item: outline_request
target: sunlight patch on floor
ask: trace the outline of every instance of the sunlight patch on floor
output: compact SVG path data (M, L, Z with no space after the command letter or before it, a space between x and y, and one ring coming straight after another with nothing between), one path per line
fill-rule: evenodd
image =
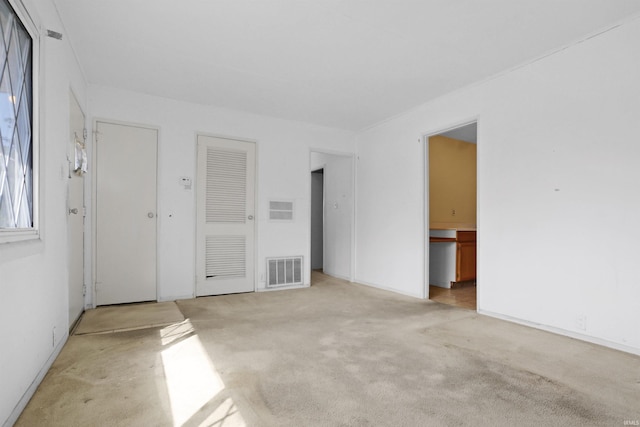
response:
M237 407L231 398L227 398L224 402L217 407L215 411L211 414L201 423L199 425L203 427L216 426L214 427L229 426L234 426L243 427L246 425L239 412Z
M161 352L166 384L170 402L174 426L192 425L223 426L237 425L244 426L245 422L232 399L228 398L214 408L211 414L203 415L206 419L201 423L194 424L196 414L224 390L225 386L197 335L188 319L183 322L164 328L161 332L162 344L170 346Z
M195 332L195 330L189 319L187 319L182 322L173 324L164 328L160 332L162 346L166 346L187 336Z

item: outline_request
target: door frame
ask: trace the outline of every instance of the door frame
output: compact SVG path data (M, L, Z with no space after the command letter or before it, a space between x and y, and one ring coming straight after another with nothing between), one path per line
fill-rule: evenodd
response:
M322 259L323 263L322 268L324 273L325 245L324 246L325 237L325 199L324 170L327 164L323 164L315 168L312 167L310 173L312 175L311 190L310 197L311 195L310 214L311 227L313 227L313 221L311 221L311 217L313 214L313 197L314 193L313 180L313 174L319 171L322 171L322 237ZM313 257L312 250L310 250L309 262L310 266L310 271L313 271ZM310 247L314 246L313 245L313 233L310 234Z
M97 158L95 149L97 144L96 139L98 135L98 123L102 123L125 126L135 127L157 131L156 164L156 242L155 255L156 263L155 267L156 273L156 300L159 301L159 288L158 237L158 231L160 227L161 217L160 213L161 205L158 191L159 159L161 155L161 136L160 127L141 123L124 121L100 117L94 117L92 123L91 152L90 169L89 173L91 181L91 285L87 292L87 308L96 308L97 300L96 289L97 245L97 181L96 177L97 165Z
M87 306L87 283L88 269L87 267L89 263L87 255L89 246L87 232L88 225L87 206L87 172L82 177L82 207L83 211L82 242L82 248L81 252L82 256L82 288L83 292L82 297L82 310L72 322L69 318L70 326L71 330L79 320ZM70 86L69 91L70 100L74 100L78 107L83 117L83 142L87 151L90 144L87 126L87 115L78 97L74 88ZM69 215L67 212L67 236L69 232ZM69 144L71 139L71 127L67 143ZM68 268L70 269L72 260L68 260ZM68 154L69 156L71 148L67 145ZM69 112L69 121L71 121L71 109ZM67 194L67 203L69 202L70 194ZM67 293L71 294L71 288L70 286ZM72 160L67 158L69 164ZM67 187L69 188L70 183L67 183ZM68 164L69 169L72 167ZM68 242L69 246L72 243Z
M350 273L348 279L351 282L355 281L356 273L356 212L357 208L356 183L357 154L352 152L346 152L321 148L309 147L309 166L307 176L308 181L309 197L308 206L309 214L308 219L309 223L308 232L307 256L310 267L311 265L311 205L312 183L311 172L320 168L312 166L312 153L322 154L350 158L351 160L351 183L352 201L351 205L352 211L350 218L351 231L350 236ZM326 219L323 211L323 266L326 253L325 239L326 235ZM326 188L323 183L323 205L326 194ZM326 172L326 163L321 166ZM310 280L311 269L309 268L309 284ZM326 174L324 182L326 183Z
M421 137L423 148L423 169L424 173L423 180L423 195L424 199L423 208L423 247L424 250L423 289L422 299L429 299L429 276L430 272L429 257L430 220L429 215L429 204L430 200L429 187L429 138L476 122L478 128L477 135L479 135L480 123L480 116L476 115L441 126L435 127L431 130L422 133ZM476 279L476 287L477 291L476 300L476 311L479 311L480 306L477 301L480 301L481 290L479 278L480 265L477 261L479 252L480 224L481 220L477 202L476 207L476 230L477 235L476 244L476 264L477 268ZM476 161L477 170L476 175L477 185L475 194L479 195L480 183L479 176L481 176L479 168L480 162ZM480 146L478 137L478 151Z
M254 219L253 224L254 240L253 257L254 255L253 270L253 292L258 292L259 264L258 252L259 240L260 204L258 203L259 199L259 156L260 146L259 141L255 139L235 136L225 134L196 131L194 135L193 145L194 149L193 164L194 178L193 219L194 223L193 236L194 253L193 262L193 270L195 274L193 276L193 297L197 298L198 274L198 201L197 189L200 184L198 181L198 140L199 136L218 138L254 144L255 150L254 203Z

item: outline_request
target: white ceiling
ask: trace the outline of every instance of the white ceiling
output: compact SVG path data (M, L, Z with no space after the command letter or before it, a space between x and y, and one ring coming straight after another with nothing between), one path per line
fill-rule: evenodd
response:
M54 0L65 28L50 28L63 33L72 43L89 82L160 96L352 130L359 130L401 113L434 98L520 64L608 27L640 12L639 0L236 0Z

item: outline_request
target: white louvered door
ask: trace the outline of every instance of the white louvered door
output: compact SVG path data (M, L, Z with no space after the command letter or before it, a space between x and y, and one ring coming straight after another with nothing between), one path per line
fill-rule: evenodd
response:
M255 156L255 144L250 142L198 135L197 217L197 273L196 296L216 295L254 291L254 228Z

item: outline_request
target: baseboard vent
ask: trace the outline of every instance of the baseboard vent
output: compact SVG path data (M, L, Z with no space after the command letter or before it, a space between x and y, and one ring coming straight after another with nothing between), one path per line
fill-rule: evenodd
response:
M302 270L303 262L303 256L293 256L291 257L267 258L267 285L266 283L267 288L272 288L286 286L299 285L303 283Z

